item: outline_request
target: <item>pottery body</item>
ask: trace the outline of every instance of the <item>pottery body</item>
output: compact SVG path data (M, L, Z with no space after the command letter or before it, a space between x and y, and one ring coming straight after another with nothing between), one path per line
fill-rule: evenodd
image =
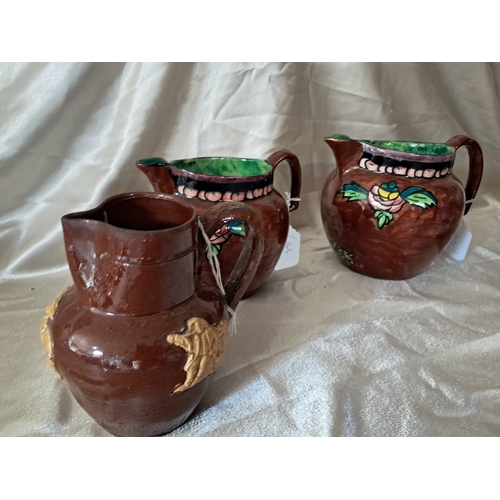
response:
M183 160L167 161L160 158L143 159L136 162L136 166L147 175L155 191L172 194L186 200L194 206L200 215L216 204L231 201L242 202L260 215L261 225L259 229L264 239L264 252L258 269L243 298L253 294L263 286L276 266L287 239L289 227L289 212L298 208L301 183L301 170L297 157L290 152L282 150L274 153L266 161L262 160L235 158L196 158ZM243 245L242 233L236 223L232 226L222 226L212 233L208 234L212 242L212 248L217 255L220 263L223 282L226 282ZM283 197L273 187L273 176L275 168L283 161L287 161L291 170L291 196L292 200L288 206ZM210 275L211 269L207 260L204 265L204 272Z
M345 136L332 136L324 139L333 151L337 162L337 168L330 173L324 185L321 202L321 211L324 228L329 241L343 265L356 272L375 278L395 280L409 279L425 271L449 242L457 228L463 214L468 211L481 181L483 163L481 150L477 142L464 136L456 136L444 144L385 141L354 141ZM469 176L465 190L453 173L456 148L466 146L469 152L470 164Z
M168 195L149 193L132 193L112 197L96 209L64 216L62 220L68 262L74 283L48 309L42 327L42 336L49 363L66 383L77 401L104 429L118 436L153 436L168 433L186 421L202 398L215 371L222 361L229 323L228 306L234 309L255 273L262 251L262 236L254 230L258 223L257 215L239 202L216 207L203 215L203 223L209 230L243 216L247 219L244 249L227 283L224 296L212 276L201 273L201 264L205 257L206 245L198 230L198 215L191 205Z

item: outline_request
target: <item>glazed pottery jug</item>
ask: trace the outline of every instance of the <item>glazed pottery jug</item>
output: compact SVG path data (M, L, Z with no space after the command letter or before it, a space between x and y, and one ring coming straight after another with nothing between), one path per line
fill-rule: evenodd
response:
M201 215L201 222L208 232L237 218L247 221L243 250L225 286L224 296L213 276L202 274L200 268L206 252L206 243L199 233L198 215L194 207L178 197L155 193L129 193L111 197L95 209L63 216L62 222L67 258L74 284L60 295L47 309L47 315L42 322L41 333L49 364L66 383L78 403L107 431L117 436L154 436L168 433L186 421L204 394L215 371L222 362L228 331L228 307L234 309L256 271L263 249L258 216L241 202L218 205Z
M427 269L452 238L460 222L462 215L467 213L481 181L483 162L481 148L477 142L465 136L455 136L445 144L387 141L353 140L346 136L334 135L324 139L336 155L337 166L328 177L323 188L321 203L321 214L326 235L335 252L345 266L359 273L376 278L395 280L412 278ZM465 190L453 173L453 166L457 149L464 145L469 153L469 174Z
M287 151L281 150L272 154L266 161L255 159L220 157L197 158L169 161L159 158L142 159L136 162L136 166L147 175L155 191L172 194L189 201L200 214L216 204L233 200L243 202L259 214L261 221L260 229L264 238L264 253L257 271L243 298L252 295L266 282L276 265L286 242L289 228L289 212L298 209L301 183L301 171L298 157ZM227 280L241 249L242 223L235 222L232 226L224 226L211 233L212 248L219 257L223 282ZM273 187L273 174L277 166L286 159L291 169L291 202L288 209L287 204L283 198ZM211 273L206 261L203 272Z

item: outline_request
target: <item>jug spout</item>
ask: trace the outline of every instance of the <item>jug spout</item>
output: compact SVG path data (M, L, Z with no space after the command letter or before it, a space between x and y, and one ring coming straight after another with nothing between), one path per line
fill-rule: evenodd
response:
M325 141L332 150L336 159L338 168L341 172L354 161L358 161L362 154L362 143L352 139L345 135L332 135L324 138Z
M173 194L175 191L175 185L170 173L170 168L168 163L165 159L158 157L153 157L139 160L135 163L137 168L143 172L148 178L152 185L155 192L160 192L169 194Z

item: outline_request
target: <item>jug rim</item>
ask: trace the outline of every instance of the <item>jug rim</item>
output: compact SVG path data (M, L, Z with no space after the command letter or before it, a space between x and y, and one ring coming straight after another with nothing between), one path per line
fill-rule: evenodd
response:
M222 156L202 156L172 160L167 162L167 165L180 172L187 172L191 177L200 179L211 177L215 179L235 180L240 179L247 181L252 181L261 179L273 174L273 168L267 160L262 159L242 157ZM245 173L243 169L248 169L249 173Z
M152 192L130 192L128 193L122 193L106 198L102 203L95 207L87 210L69 213L62 216L61 221L67 221L69 220L95 223L97 225L105 225L116 229L122 232L137 234L151 233L158 234L163 234L167 232L183 231L194 223L198 216L196 209L188 202L174 195L164 193ZM124 227L95 217L106 207L111 207L119 203L138 198L143 198L168 201L181 206L190 212L190 216L186 221L172 226L159 229L137 229ZM105 211L102 216L106 219Z
M324 138L325 140L330 139L341 141L353 141L362 144L364 151L380 156L384 156L385 152L390 152L390 156L396 159L429 162L441 162L453 160L456 152L455 148L444 143L435 142L415 141L381 140L352 139L347 136L335 134Z

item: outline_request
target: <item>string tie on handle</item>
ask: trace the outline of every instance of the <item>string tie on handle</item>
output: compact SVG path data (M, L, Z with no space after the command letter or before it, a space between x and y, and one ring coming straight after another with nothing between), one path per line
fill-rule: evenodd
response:
M300 202L300 198L296 197L291 198L291 193L285 191L285 201L287 205L288 211L290 211L290 204L295 201Z
M198 226L202 234L207 246L207 257L209 261L211 267L212 273L215 279L221 294L225 297L226 293L222 281L220 266L217 255L213 252L211 243L209 238L205 231L200 219L198 217ZM230 315L229 326L230 335L237 335L236 326L236 311L231 308L227 304L227 308Z

